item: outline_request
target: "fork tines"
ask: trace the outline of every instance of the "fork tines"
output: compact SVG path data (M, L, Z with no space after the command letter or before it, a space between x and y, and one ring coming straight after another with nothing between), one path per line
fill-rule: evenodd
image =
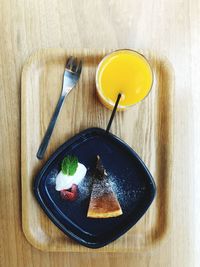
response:
M75 73L80 73L82 68L82 63L81 59L78 63L78 59L76 57L70 56L67 60L65 68L68 70L69 70Z

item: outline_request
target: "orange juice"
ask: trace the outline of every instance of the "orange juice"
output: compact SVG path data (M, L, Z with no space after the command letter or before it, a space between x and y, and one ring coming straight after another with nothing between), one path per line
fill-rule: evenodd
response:
M122 110L126 109L146 97L151 89L153 81L153 76L151 68L148 62L144 56L135 51L126 49L124 50L118 50L107 55L100 63L97 70L96 74L96 78L97 92L101 102L108 108L112 109L119 93L122 95L119 103L118 110Z

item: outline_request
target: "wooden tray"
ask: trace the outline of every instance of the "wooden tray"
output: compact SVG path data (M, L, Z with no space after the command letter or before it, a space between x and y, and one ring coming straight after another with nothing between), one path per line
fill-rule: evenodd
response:
M98 101L95 90L95 70L102 57L110 51L96 51L84 50L80 51L59 49L47 49L38 52L31 56L24 66L22 74L21 113L21 152L22 194L22 223L24 233L30 243L39 249L47 251L92 251L76 243L62 233L48 218L38 204L33 194L32 185L34 177L49 156L65 141L80 131L89 127L106 127L111 112ZM155 77L154 86L149 96L131 109L125 112L118 112L112 126L112 132L129 144L139 154L151 171L157 185L157 197L144 217L129 231L116 241L107 246L97 250L109 252L131 252L137 250L152 248L155 244L159 244L170 228L171 205L172 201L170 197L173 138L172 128L173 124L172 115L173 77L173 69L166 59L156 57L148 53L144 53L150 61L154 71ZM82 74L77 87L67 97L57 123L44 160L40 162L36 157L36 153L46 129L60 93L65 62L68 55L75 55L83 59L84 63Z

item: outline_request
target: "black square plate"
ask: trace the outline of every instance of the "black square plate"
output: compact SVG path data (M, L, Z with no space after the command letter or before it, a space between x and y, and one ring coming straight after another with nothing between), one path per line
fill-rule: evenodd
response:
M59 227L64 233L84 246L92 248L100 248L113 241L130 229L144 214L154 199L156 188L153 178L145 165L138 155L122 140L100 128L90 128L83 131L72 138L59 147L46 163L35 179L34 184L34 193L39 203L53 223ZM101 157L103 164L109 175L110 182L117 196L123 211L123 215L114 218L100 219L86 218L90 198L92 183L92 169L95 165L97 154ZM80 162L86 166L88 170L86 176L79 186L79 198L73 202L69 202L61 199L60 194L55 189L55 179L56 175L60 170L61 161L67 154L72 154L77 156Z

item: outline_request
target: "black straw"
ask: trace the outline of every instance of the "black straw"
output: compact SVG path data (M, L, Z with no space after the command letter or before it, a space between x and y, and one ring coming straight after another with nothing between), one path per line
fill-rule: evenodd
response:
M111 115L110 119L107 126L106 131L108 133L110 129L112 123L116 112L117 110L118 105L121 97L121 95L119 92L117 99L115 103L114 108Z

